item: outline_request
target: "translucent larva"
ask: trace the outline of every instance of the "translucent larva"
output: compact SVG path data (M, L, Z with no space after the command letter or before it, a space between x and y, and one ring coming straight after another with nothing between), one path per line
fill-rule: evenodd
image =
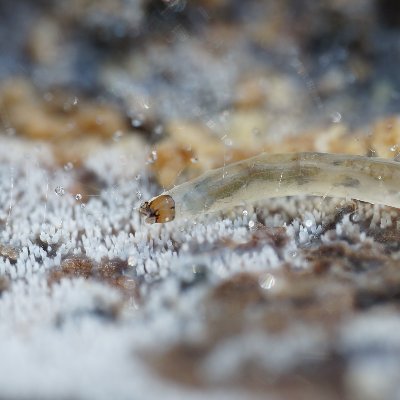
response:
M139 211L147 217L146 221L150 223L164 223L180 218L192 218L199 214L216 212L242 204L277 197L299 195L311 195L329 197L342 197L356 199L372 203L382 204L400 208L400 163L395 161L371 157L337 154L312 153L273 154L263 154L210 171L195 179L177 186L142 204Z

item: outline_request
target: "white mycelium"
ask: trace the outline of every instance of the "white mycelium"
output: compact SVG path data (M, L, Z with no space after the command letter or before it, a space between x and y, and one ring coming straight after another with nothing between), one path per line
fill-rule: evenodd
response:
M137 139L125 139L94 151L83 167L94 172L104 184L97 195L76 200L70 189L77 176L75 168L67 170L56 166L47 145L35 145L3 136L0 148L0 276L9 280L9 288L0 296L0 398L77 398L81 399L138 398L154 399L199 398L243 398L244 394L229 388L197 391L164 381L151 369L142 356L144 352L164 350L179 340L195 342L204 336L203 302L211 286L239 271L277 271L286 261L299 268L306 268L306 262L298 255L298 244L307 245L321 232L323 223L331 221L339 202L317 199L274 199L263 205L231 210L224 216L201 218L195 221L157 225L145 225L138 214L138 191L145 198L155 194L159 189L149 182L143 158L145 145ZM81 279L65 279L49 287L48 273L58 267L63 258L80 254L96 262L106 259L120 259L130 264L127 274L141 284L142 303L124 300L120 292L104 283ZM310 348L315 348L315 354L325 354L327 344L324 335L306 336L307 326L297 327L279 338L279 345L285 352L276 351L269 360L268 346L275 346L278 338L257 334L257 342L264 347L258 357L259 364L283 373L303 360ZM240 337L219 346L215 355L204 360L204 379L223 381L228 376L235 376L241 364L254 357L256 349L245 331ZM267 240L254 248L238 250L222 245L227 240L239 244L248 242L261 223L269 227L285 228L288 239L279 249ZM368 240L363 232L345 216L329 234L322 234L321 240L325 242L346 237L355 243ZM371 224L389 226L394 217L377 206L365 205L358 210L358 218L372 217ZM187 290L181 290L182 283L196 279L196 275L203 267L206 272L206 281ZM209 374L226 366L230 359L234 361L227 370L214 377ZM299 350L295 345L299 333L308 338ZM359 379L363 371L355 363L350 372ZM351 334L351 324L346 331L352 346L357 337ZM123 308L116 318L111 311L121 303ZM62 196L56 193L57 186L66 190ZM349 339L345 339L343 346L349 346Z

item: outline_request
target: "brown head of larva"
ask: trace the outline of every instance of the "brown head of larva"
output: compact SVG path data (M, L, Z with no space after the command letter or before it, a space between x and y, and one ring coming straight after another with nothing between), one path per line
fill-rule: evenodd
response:
M150 224L157 223L165 223L174 220L175 216L175 203L172 197L168 195L160 195L151 200L147 202L142 203L139 209L139 212L146 217L145 221Z

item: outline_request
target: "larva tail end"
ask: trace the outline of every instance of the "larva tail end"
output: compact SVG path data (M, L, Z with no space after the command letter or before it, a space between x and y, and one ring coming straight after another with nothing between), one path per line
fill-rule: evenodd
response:
M157 223L164 223L169 222L175 219L175 203L172 197L168 195L160 195L149 201L142 203L139 209L139 212L146 217L145 221L150 224Z

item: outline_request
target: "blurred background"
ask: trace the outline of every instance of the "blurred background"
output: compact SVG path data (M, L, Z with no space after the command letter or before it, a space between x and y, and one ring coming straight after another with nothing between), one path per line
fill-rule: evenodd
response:
M118 140L125 135L139 134L150 144L149 153L158 182L165 187L196 175L206 169L260 152L312 150L378 154L387 157L396 156L399 127L397 116L400 104L399 50L400 6L395 0L270 1L184 0L129 0L13 1L3 0L0 4L0 118L3 134L55 142L55 152L61 163L71 160L78 164L95 140ZM80 144L65 146L65 139Z

